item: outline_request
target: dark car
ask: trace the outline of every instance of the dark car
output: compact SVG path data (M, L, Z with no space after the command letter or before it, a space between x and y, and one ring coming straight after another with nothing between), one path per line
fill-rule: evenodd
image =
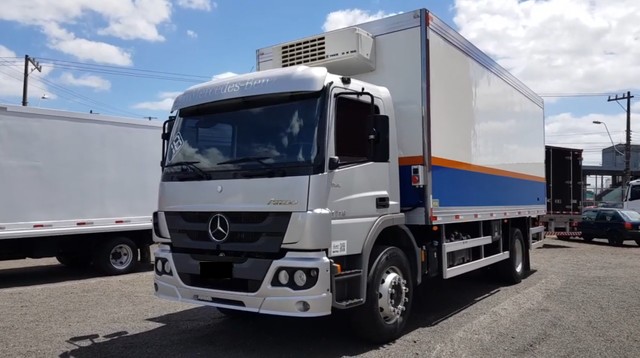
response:
M613 245L620 245L627 240L633 240L640 246L640 213L630 210L611 208L592 208L583 210L582 219L578 224L578 230L581 231L584 241L590 241L596 238L606 238Z

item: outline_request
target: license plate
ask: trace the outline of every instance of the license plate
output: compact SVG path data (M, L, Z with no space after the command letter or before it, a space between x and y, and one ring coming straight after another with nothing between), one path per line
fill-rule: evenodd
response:
M232 277L232 273L233 265L231 262L200 262L200 274L203 278L218 279L227 279Z

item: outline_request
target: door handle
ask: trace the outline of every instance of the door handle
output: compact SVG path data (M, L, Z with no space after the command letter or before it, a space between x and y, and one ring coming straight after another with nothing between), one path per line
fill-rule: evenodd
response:
M389 208L389 197L377 197L376 200L376 208L379 209L385 208Z

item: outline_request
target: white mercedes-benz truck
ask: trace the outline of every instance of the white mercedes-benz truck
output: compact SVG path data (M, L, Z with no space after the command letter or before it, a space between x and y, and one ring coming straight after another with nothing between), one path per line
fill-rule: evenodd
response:
M415 301L414 289L431 277L449 278L491 265L511 283L519 282L530 268L529 250L544 230L536 221L545 211L545 154L542 98L427 10L422 9L257 50L257 72L196 85L177 97L163 135L165 151L154 230L159 247L155 253L155 294L162 298L218 307L226 315L239 311L301 317L321 316L349 309L356 333L374 342L387 342L401 335Z

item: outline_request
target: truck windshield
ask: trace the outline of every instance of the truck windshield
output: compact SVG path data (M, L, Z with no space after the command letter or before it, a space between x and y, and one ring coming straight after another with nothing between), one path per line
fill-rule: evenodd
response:
M324 102L321 93L299 95L282 95L249 99L238 99L216 104L209 104L180 110L169 145L163 180L198 180L240 178L244 177L306 175L312 174L314 167L319 161L320 153L318 143L321 114ZM179 163L190 163L191 168Z

